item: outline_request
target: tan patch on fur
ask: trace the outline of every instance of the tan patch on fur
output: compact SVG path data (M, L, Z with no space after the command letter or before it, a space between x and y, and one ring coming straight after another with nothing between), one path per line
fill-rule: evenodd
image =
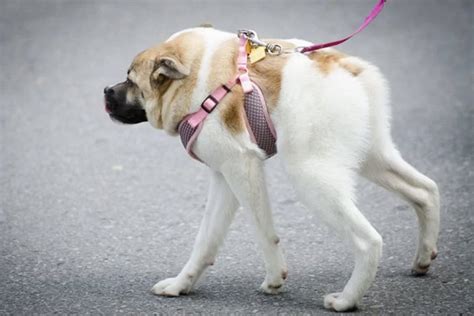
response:
M213 89L229 81L236 74L237 70L236 61L238 50L238 45L237 38L228 40L221 44L214 54L211 58L211 68L209 73L208 84L209 89Z
M311 60L315 61L318 68L322 73L326 75L330 72L336 67L338 66L340 59L341 59L347 56L337 51L316 51L307 55Z
M241 133L245 129L245 125L243 115L243 103L244 93L240 87L234 87L232 91L228 96L227 100L220 105L222 107L220 112L221 118L224 124L229 130L234 135Z
M340 67L352 74L353 76L357 76L364 70L361 67L347 60L348 56L338 51L334 50L328 51L318 51L308 54L307 56L314 61L315 61L318 68L325 76L338 67Z
M284 54L279 56L272 56L268 55L262 60L254 64L248 65L250 77L261 89L266 100L269 111L274 110L278 102L281 86L281 75L288 56ZM223 43L216 52L212 59L211 69L208 83L211 89L225 83L236 75L237 67L238 41L236 38ZM243 115L243 92L240 85L236 85L228 96L223 100L219 106L221 118L225 125L233 135L238 134L244 131L246 127ZM267 41L281 45L283 49L295 48L295 46L288 42L275 40L265 40Z
M344 59L343 58L340 62L340 66L350 73L355 77L359 75L364 69L359 66L355 64L351 63Z
M291 54L284 54L277 56L272 56L268 55L265 59L249 66L250 76L261 89L266 99L268 111L271 113L277 106L280 94L283 68ZM281 45L283 51L293 49L297 46L289 42L276 39L264 39L264 42Z

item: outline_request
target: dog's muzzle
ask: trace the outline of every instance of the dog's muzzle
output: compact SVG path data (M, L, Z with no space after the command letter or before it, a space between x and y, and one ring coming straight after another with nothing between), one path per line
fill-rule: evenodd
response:
M126 101L126 91L127 91L125 83L120 83L112 86L108 86L104 88L104 100L105 110L113 120L118 121L122 123L129 124L134 124L143 122L147 121L146 113L139 103L130 103Z

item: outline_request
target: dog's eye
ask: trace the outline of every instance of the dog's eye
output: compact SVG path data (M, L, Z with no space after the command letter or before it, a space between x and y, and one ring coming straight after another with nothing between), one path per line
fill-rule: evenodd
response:
M134 85L134 83L128 78L127 77L126 82L128 85Z

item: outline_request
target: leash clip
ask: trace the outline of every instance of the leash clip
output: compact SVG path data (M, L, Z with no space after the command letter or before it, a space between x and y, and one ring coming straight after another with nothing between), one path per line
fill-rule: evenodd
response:
M270 43L266 44L266 49L269 55L273 56L277 56L282 54L282 46L278 44L273 44Z
M260 40L258 37L257 33L253 30L241 29L240 31L239 29L237 34L239 38L243 35L246 37L250 45L254 48L261 46L265 47L266 52L270 55L273 56L277 56L282 54L283 52L282 46L278 44L266 43Z

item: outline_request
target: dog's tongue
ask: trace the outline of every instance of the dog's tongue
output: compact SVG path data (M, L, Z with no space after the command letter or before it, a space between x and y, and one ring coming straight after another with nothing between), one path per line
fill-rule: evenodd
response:
M104 107L105 111L109 114L111 113L111 110L108 108L106 99L105 98L104 96Z

